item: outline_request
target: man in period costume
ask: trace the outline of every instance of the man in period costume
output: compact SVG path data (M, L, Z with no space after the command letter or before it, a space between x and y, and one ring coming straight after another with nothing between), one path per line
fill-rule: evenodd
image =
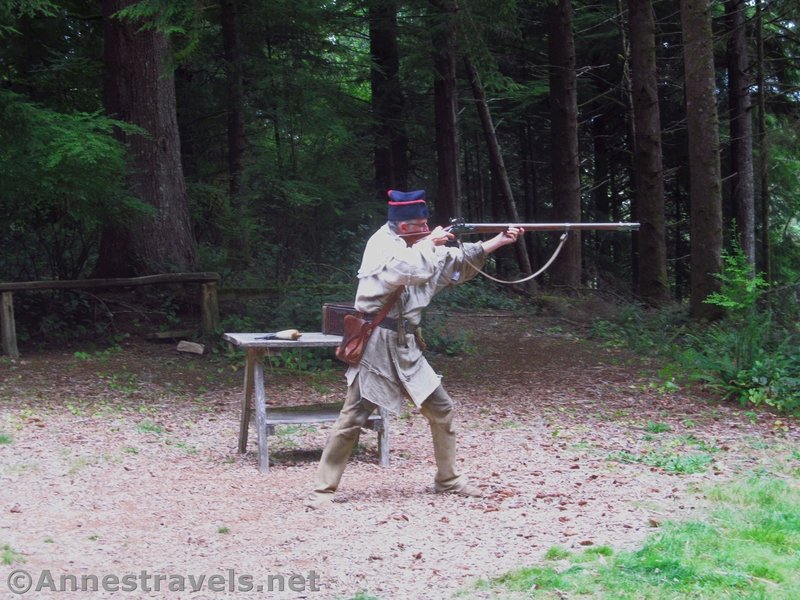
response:
M387 316L372 333L359 365L349 367L346 373L348 387L346 399L323 452L314 483L314 488L306 503L309 508L322 508L332 501L360 431L378 405L398 415L407 400L411 400L429 421L437 470L434 480L434 491L469 496L481 496L481 491L456 470L456 435L453 420L453 402L424 356L419 327L423 311L439 291L472 279L484 264L488 255L501 247L515 242L523 229L511 228L486 241L463 244L459 249L444 245L455 236L442 228L428 229L428 212L424 190L405 192L389 190L388 221L368 240L359 271L355 309L370 316L378 313L396 289L406 286Z

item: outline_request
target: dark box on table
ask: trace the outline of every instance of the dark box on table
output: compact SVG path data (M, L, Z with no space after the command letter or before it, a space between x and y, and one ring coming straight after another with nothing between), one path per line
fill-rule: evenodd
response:
M322 334L337 335L343 335L343 322L345 314L352 314L361 315L355 310L353 302L332 302L323 304L322 329Z

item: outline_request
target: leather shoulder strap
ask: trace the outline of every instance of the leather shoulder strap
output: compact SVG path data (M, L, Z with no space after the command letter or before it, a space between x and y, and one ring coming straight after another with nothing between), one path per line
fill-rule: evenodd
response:
M385 318L391 309L405 289L405 286L400 286L390 295L385 304L377 314L375 318L371 321L372 327L377 327L381 321Z

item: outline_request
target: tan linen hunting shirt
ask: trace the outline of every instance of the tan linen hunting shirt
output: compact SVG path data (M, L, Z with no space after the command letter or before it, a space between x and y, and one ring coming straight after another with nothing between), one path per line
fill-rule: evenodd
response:
M354 307L362 313L376 314L393 291L403 284L407 288L389 313L390 317L407 319L412 326L420 325L423 309L428 306L436 293L448 287L462 283L474 277L486 261L487 256L480 243L468 243L459 248L436 246L429 241L419 241L411 247L385 223L368 241L358 274L359 281ZM358 375L362 397L397 414L401 411L406 400L410 398L418 407L440 385L440 377L427 362L413 334L398 335L395 331L378 326L371 336L360 364L349 368L345 376L349 387Z

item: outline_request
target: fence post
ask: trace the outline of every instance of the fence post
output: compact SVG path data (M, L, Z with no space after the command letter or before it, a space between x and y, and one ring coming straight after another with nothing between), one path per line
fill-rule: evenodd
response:
M13 292L9 291L4 291L0 297L0 328L2 331L2 348L4 353L15 359L19 357L16 334L13 301Z
M217 289L217 282L208 282L202 284L202 330L204 334L212 334L219 328L219 307Z

